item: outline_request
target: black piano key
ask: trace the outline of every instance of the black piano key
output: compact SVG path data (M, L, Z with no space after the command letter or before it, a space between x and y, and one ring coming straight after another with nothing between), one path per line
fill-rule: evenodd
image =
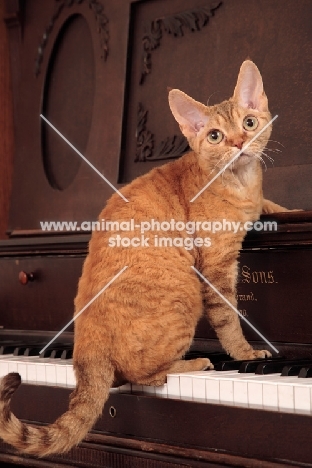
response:
M292 364L290 365L286 365L282 370L281 376L298 376L300 372L300 371L303 367L302 364ZM310 363L312 366L312 361Z
M312 376L312 365L307 365L309 366L303 366L300 371L298 375L299 378L311 378Z
M215 370L219 371L238 370L239 370L242 363L253 362L255 362L255 360L248 360L249 361L243 360L233 360L231 361L222 361L216 364L214 368ZM263 360L256 359L258 360L256 360L259 364L260 361L263 362Z
M36 347L30 346L32 347L27 347L24 353L24 356L38 356L39 358L39 352L41 349L41 347Z
M46 358L50 357L52 352L54 351L52 350L54 349L48 348L45 350L40 354L39 353L39 358ZM43 344L42 349L44 346Z
M50 358L53 351L54 353L53 357L65 359L71 359L73 354L73 343L59 343L50 347L46 349L43 353L39 354L41 350L45 347L47 343L40 340L33 340L29 343L16 340L1 340L0 347L0 355L12 354L15 356L37 356L41 358Z
M51 352L51 356L50 354L51 359L61 358L63 351L63 349L53 349Z
M26 346L17 346L19 347L15 347L13 354L15 356L20 356L24 355L25 352L27 348Z
M283 357L278 356L278 357L262 359L260 361L259 359L250 361L246 360L242 362L239 368L239 373L255 373L257 368L260 364L265 364L269 362L278 362L286 359Z
M72 359L73 355L73 349L67 349L69 350L65 350L62 352L61 359Z
M0 355L10 354L14 354L13 353L16 347L16 345L2 345L0 348Z
M53 351L51 355L51 358L71 359L72 358L73 350L71 349L67 349L61 348Z
M48 358L55 359L59 358L64 359L71 359L73 353L72 344L64 344L66 345L53 346L48 348L40 354L40 358ZM41 349L45 346L43 345L42 344Z
M14 348L13 356L39 356L39 351L43 348L40 346L30 346L24 345L22 346L18 346Z
M282 360L281 361L269 362L265 363L260 363L257 367L255 373L261 375L265 375L273 373L281 373L285 365L293 365L300 364L303 366L311 361L309 360L294 360L290 361L284 360L286 361Z

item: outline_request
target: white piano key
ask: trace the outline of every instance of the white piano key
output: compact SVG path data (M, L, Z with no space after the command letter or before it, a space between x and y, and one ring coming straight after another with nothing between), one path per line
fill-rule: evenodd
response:
M46 380L44 380L48 383L56 383L56 364L54 359L51 359L50 362L46 362L45 365L45 374Z
M278 390L278 407L279 411L284 412L294 412L294 385L291 381L287 381L284 377L281 377L281 381L277 384Z
M210 403L220 403L220 394L219 381L216 379L205 379L206 385L206 401Z
M56 366L56 382L58 385L65 386L67 385L67 373L66 364L65 360L59 360Z
M263 406L263 401L262 384L261 382L257 382L247 381L248 401L248 406L251 408L262 408Z
M263 408L264 405L271 406L270 402L270 398L274 398L275 392L277 396L277 389L268 387L265 387L265 394L264 391L264 385L270 384L271 380L276 383L277 378L276 375L280 376L280 374L264 375L258 375L251 373L242 374L238 373L232 376L234 390L233 403L236 406L248 406L252 408ZM270 392L272 389L273 395Z
M180 381L179 374L168 374L167 377L167 383L168 397L175 398L180 398Z
M304 380L304 382L299 382L295 385L294 392L294 408L296 413L303 414L312 414L312 406L311 402L312 394L312 383L305 382L307 379L297 379L300 380Z
M32 357L28 356L20 356L13 359L17 361L18 367L18 372L20 373L22 380L23 383L30 381L36 381L36 370L35 365L36 367L37 358L36 356Z
M243 406L248 407L248 385L247 381L241 380L234 380L233 385L233 403L238 406Z
M233 399L234 393L233 386L233 382L234 381L229 378L223 378L225 379L220 379L220 384L219 382L220 388L220 403L222 404L233 405L234 403Z
M265 409L278 411L278 388L277 383L271 382L269 383L263 383L263 408Z
M36 365L32 363L29 363L27 370L27 381L37 381L37 374Z
M76 379L73 366L72 360L68 360L67 367L67 385L73 387L77 386L76 385Z
M53 383L48 379L47 378L47 365L50 361L50 359L48 358L41 358L37 356L33 356L35 357L23 358L28 361L30 367L28 372L28 379L29 377L29 371L32 373L33 377L35 377L38 384L45 384ZM35 367L35 373L32 366L34 365ZM54 383L55 385L55 380Z
M278 387L279 409L280 412L294 412L298 413L311 414L311 400L312 384L311 379L303 379L296 377L290 376L292 377L281 377L278 382Z
M212 403L219 403L233 405L233 391L231 379L238 374L238 371L213 371L206 371L204 375L206 382L206 401ZM222 382L222 389L221 386L221 381Z
M36 379L37 383L45 383L46 381L46 377L45 364L44 359L40 359L40 361L38 357L38 360L35 362L36 366Z
M27 381L28 377L27 372L27 363L25 362L20 361L18 362L17 363L17 372L20 374L22 381Z
M277 401L277 385L274 379L276 380L276 376L272 379L268 380L267 376L252 374L248 376L244 377L242 381L247 381L248 399L248 406L251 408L273 409L273 408L277 410L278 406ZM272 384L270 387L270 380L272 380ZM273 406L275 401L275 407Z
M248 393L248 405L249 407L278 410L278 394L277 387L278 379L281 378L279 374L260 375L256 374L246 374L246 377L242 377L242 381L247 381Z
M205 377L202 375L194 375L192 379L192 386L193 400L195 401L202 402L206 401L206 388Z
M9 373L9 364L7 360L1 359L0 360L0 378L3 377Z
M17 361L12 359L12 360L9 361L9 373L16 372L18 372L18 365Z
M186 374L182 374L179 376L180 386L180 398L184 400L192 400L193 398L193 375L188 373L184 373Z

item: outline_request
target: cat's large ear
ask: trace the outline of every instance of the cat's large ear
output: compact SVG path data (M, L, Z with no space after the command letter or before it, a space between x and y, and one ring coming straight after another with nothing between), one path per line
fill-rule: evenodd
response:
M173 115L178 123L182 132L187 139L194 138L205 125L208 120L208 116L205 112L207 107L188 96L188 95L177 89L172 89L169 93L169 105Z
M236 86L234 92L233 99L235 99L241 107L256 109L260 111L268 111L268 101L263 89L263 83L261 75L256 65L250 60L245 60L240 69Z

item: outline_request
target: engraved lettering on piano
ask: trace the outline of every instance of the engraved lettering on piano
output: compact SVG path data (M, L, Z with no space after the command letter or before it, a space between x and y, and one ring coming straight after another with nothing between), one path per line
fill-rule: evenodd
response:
M278 284L275 278L274 270L265 270L252 268L244 263L241 267L240 276L240 280L238 281L238 285L241 285L241 289L237 292L236 297L238 304L242 306L242 302L244 304L244 308L238 309L244 317L249 317L255 316L255 312L260 312L262 309L261 297L260 299L260 303L256 309L254 307L248 308L249 305L252 306L252 303L257 303L258 299L253 291L246 289L248 286L246 285L255 285L256 289L258 286L258 288L268 284ZM259 289L256 290L259 292Z
M251 292L247 294L237 294L236 296L237 300L242 301L257 301L258 299L254 296L253 292Z
M275 283L275 284L279 283L275 279L273 275L273 270L267 271L261 271L251 270L251 268L246 265L243 265L241 269L241 274L243 278L241 281L243 283L251 283L258 284L256 283L267 284L271 284Z

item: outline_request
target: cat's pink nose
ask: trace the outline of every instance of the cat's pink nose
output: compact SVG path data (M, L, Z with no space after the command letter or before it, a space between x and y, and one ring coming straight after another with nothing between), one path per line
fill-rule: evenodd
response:
M233 146L237 147L238 149L242 149L242 148L244 141L241 139L234 139L233 142Z

